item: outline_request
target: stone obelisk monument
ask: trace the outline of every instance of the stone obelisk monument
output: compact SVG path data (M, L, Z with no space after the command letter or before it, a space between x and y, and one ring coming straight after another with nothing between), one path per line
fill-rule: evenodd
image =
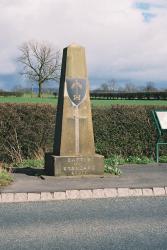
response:
M104 167L103 156L95 154L94 140L89 91L89 85L87 73L85 54L85 49L79 45L72 44L63 50L63 54L61 74L59 93L56 121L55 136L54 140L53 153L47 153L45 156L45 170L47 174L57 176L63 176L86 175L90 174L95 175L103 175L104 171Z

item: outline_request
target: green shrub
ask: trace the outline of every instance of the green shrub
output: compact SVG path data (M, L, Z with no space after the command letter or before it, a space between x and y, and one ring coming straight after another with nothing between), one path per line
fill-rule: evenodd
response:
M119 161L114 161L113 158L108 158L104 160L105 164L104 172L106 173L110 173L116 175L120 175L121 173L121 171L118 167Z
M162 155L164 156L160 156L159 161L161 163L167 163L167 155Z

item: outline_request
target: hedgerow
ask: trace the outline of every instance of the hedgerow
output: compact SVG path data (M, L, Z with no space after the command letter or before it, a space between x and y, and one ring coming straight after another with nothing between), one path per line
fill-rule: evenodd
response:
M7 161L18 162L24 159L29 158L35 158L39 157L43 155L46 150L51 150L53 142L53 136L55 113L54 109L48 105L15 104L1 104L0 107L0 160Z
M0 96L6 97L11 96L21 97L25 94L24 93L15 91L15 92L4 91L0 91Z
M120 155L124 157L135 156L140 156L155 157L155 143L157 139L157 135L151 114L151 110L156 109L160 109L167 110L167 107L139 106L123 106L119 105L105 108L93 108L92 112L95 140L96 152L105 156L106 157L113 155ZM52 151L54 136L56 110L57 109L49 105L31 104L9 104L0 104L0 161L11 162L20 162L25 159L29 158L33 159L43 157L44 153L48 151ZM166 154L167 150L163 146L160 153Z
M94 109L93 111L94 135L95 133L96 148L98 153L103 153L104 157L108 157L113 154L120 155L124 157L133 156L141 156L154 157L155 151L155 144L157 137L156 131L152 119L151 115L151 111L154 107L138 106L114 106L110 108L100 109Z
M158 92L160 91L148 92L106 92L100 91L98 92L92 91L90 94L91 99L118 99L135 100L166 100L167 98L167 93L166 91Z

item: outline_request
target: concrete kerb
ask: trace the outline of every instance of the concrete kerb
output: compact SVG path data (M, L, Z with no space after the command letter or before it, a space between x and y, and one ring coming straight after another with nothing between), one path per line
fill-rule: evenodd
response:
M0 193L0 203L22 202L44 201L68 200L81 199L97 199L101 198L130 197L134 197L163 196L167 196L167 187L153 187L151 188L106 188L102 189L82 190L68 190L60 192L46 192L18 193Z

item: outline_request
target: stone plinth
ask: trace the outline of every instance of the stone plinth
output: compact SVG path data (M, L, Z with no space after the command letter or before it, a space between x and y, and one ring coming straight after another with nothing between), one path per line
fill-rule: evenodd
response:
M45 164L46 173L47 175L62 176L75 176L80 175L78 176L89 175L103 175L104 173L104 168L103 164L104 161L103 156L96 154L92 156L56 156L48 152L45 156L45 160L46 166Z

